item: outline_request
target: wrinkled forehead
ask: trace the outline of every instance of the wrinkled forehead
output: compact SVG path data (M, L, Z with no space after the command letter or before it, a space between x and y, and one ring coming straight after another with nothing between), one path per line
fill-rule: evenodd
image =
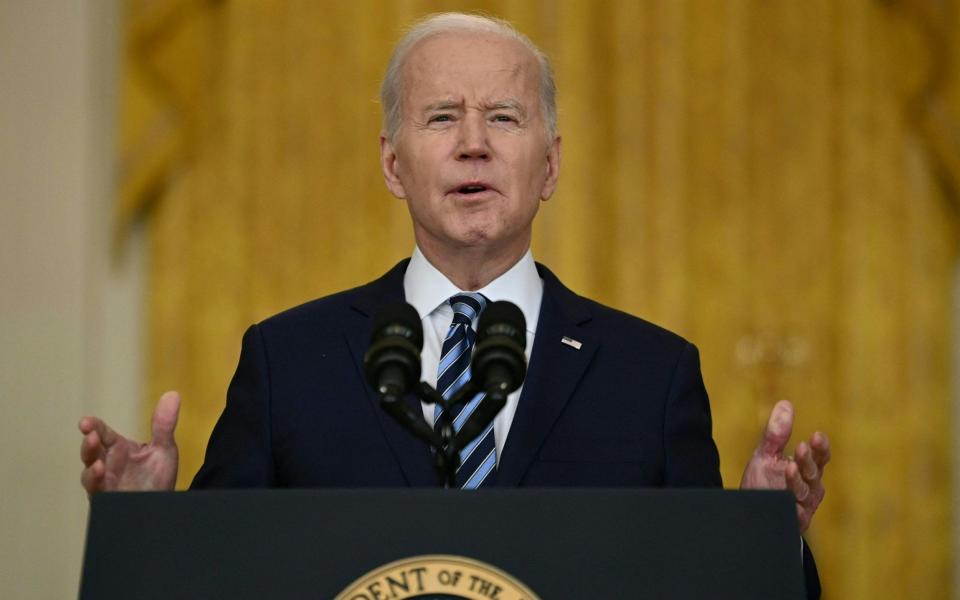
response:
M440 99L476 101L486 101L509 97L531 104L530 109L535 109L539 92L539 64L534 54L519 41L495 34L468 32L440 33L420 41L411 50L401 72L404 102L410 108L416 110L418 104L434 102Z

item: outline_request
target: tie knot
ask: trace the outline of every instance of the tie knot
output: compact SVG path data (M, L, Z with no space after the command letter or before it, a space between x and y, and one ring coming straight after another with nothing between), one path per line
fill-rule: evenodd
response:
M454 311L453 324L461 323L471 325L474 319L476 319L486 306L488 301L483 295L478 293L467 292L451 296L448 301Z

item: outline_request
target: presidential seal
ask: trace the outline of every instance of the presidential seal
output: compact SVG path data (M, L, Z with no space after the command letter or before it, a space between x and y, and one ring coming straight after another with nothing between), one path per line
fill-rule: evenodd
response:
M523 584L500 569L473 559L450 555L425 555L403 559L380 567L360 577L339 594L334 600L405 600L409 599L426 600L455 599L470 600L540 600L538 596Z

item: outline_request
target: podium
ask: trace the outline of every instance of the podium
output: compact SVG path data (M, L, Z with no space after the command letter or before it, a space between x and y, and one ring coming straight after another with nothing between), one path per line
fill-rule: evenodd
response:
M92 496L80 594L81 599L148 598L299 598L363 600L458 598L570 600L649 598L803 599L804 595L799 535L792 496L785 492L661 489L488 489L469 491L416 489L260 490L153 493L103 493Z

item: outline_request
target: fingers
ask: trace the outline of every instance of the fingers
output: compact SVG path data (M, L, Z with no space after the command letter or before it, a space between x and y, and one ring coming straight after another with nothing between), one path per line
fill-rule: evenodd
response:
M786 468L785 475L787 486L793 493L799 503L802 504L806 501L810 493L810 486L801 475L799 465L795 462L791 462Z
M108 448L116 443L121 437L101 419L93 416L84 416L77 425L81 433L86 435L94 430L97 434L104 447Z
M813 450L813 458L822 471L823 467L829 462L831 455L830 442L826 435L821 432L815 432L811 438L811 446Z
M94 430L85 435L81 443L81 459L85 466L90 467L96 461L102 458L104 452L104 448L100 441L99 434Z
M785 474L788 486L795 495L797 502L797 513L801 533L805 532L825 495L825 490L822 480L824 467L830 458L829 441L824 434L817 432L811 438L810 443L803 442L797 446L794 456L794 462L788 465Z
M809 495L813 497L812 501L818 503L822 499L824 490L822 482L823 471L823 467L817 460L817 455L816 448L812 444L800 443L796 449L794 459L798 474L809 489ZM802 501L807 498L798 495L798 500ZM829 456L825 457L828 461Z
M96 492L103 491L105 478L105 466L102 460L96 460L81 472L81 483L88 494L92 494Z
M757 450L761 455L780 456L788 443L792 432L794 417L794 410L792 404L786 400L781 400L774 406L763 434L763 437Z
M178 418L180 403L180 395L175 391L168 391L162 395L152 416L151 425L153 439L153 443L158 446L164 447L175 446L174 433Z
M819 466L815 461L810 446L805 442L801 442L794 451L794 458L800 473L803 479L809 482L818 479L820 471Z
M822 432L816 432L808 442L802 442L796 447L793 457L785 457L784 452L792 432L794 420L794 408L790 402L784 400L777 403L771 412L762 439L744 473L741 487L778 489L785 486L796 497L796 510L801 533L807 530L825 494L822 478L825 465L829 462L831 455L829 439ZM762 465L759 469L751 468L756 464Z
M817 432L812 436L809 444L804 442L798 445L795 452L795 458L801 475L806 482L814 488L822 488L822 480L824 469L830 458L829 440L824 434Z
M824 497L825 490L819 478L814 484L809 484L803 483L803 479L798 475L796 479L792 481L788 479L788 484L797 499L796 504L796 508L800 533L803 534L808 529L817 510Z

